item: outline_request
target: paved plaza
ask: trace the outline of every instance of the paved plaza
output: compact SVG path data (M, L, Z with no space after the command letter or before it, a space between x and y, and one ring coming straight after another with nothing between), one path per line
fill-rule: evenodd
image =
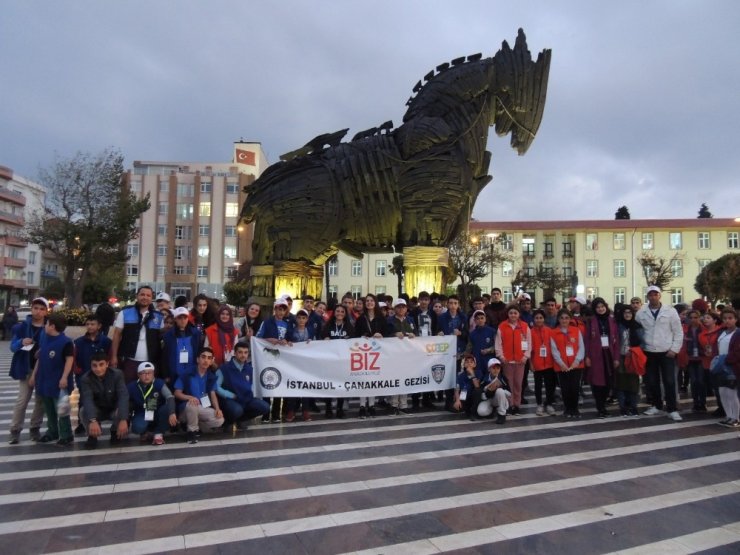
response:
M165 446L140 445L136 438L111 449L106 438L96 451L86 452L79 437L73 449L31 443L25 429L19 446L5 444L16 387L7 374L10 359L5 341L0 344L0 418L3 435L0 459L0 553L11 555L38 553L187 553L323 554L346 553L499 553L512 554L681 553L740 554L740 440L737 433L717 425L715 419L691 415L689 400L681 403L685 420L676 424L663 417L596 419L589 395L585 401L583 421L566 421L559 417L536 417L532 403L501 427L488 420L475 423L439 410L404 416L382 416L372 419L325 420L320 414L311 423L253 425L244 433L204 437L197 445L186 445L181 437L168 436Z

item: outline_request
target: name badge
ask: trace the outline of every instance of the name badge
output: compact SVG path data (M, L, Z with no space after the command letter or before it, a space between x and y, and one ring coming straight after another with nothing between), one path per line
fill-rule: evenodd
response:
M546 358L547 356L547 350L546 346L542 345L539 349L539 356L543 358Z
M208 395L203 395L200 399L201 406L204 408L208 408L212 406L211 405L210 399Z
M608 347L609 347L609 340L608 336L601 335L601 346L605 348Z
M155 414L153 410L145 410L145 421L150 422L154 421L154 418Z
M528 348L528 341L524 340L522 340L521 343L521 347L522 351L526 351Z
M182 364L187 364L189 361L189 355L188 351L184 350L180 351L179 358L179 362Z
M460 401L465 401L467 398L467 390L461 390L459 396Z
M694 357L698 357L699 355L699 349L696 347L694 347L692 351L692 356Z
M567 358L568 357L571 357L575 355L574 350L572 346L570 345L566 345L566 349L565 349Z

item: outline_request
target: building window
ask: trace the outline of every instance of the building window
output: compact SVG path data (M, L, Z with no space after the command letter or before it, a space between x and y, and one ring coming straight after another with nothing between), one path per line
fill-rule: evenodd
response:
M192 226L175 226L175 238L177 239L188 240L192 239Z
M642 250L652 250L654 247L654 234L651 232L643 232L642 235Z
M575 239L573 235L564 235L563 238L562 248L563 252L563 257L573 257L573 252Z
M185 275L190 273L190 267L188 266L176 266L174 267L174 271L173 273L177 275Z
M681 232L669 232L669 248L672 250L678 250L682 248L682 236Z
M235 217L239 216L239 204L235 202L227 202L225 206L225 217Z
M526 266L522 269L524 270L524 274L528 277L535 277L536 273L536 269L532 266Z
M197 277L200 278L207 278L208 276L208 266L197 266Z
M362 260L353 259L351 262L351 276L354 277L361 277L362 275Z
M626 277L626 260L621 259L617 259L613 261L614 263L614 277Z
M338 261L336 257L331 257L333 258L328 261L328 275L332 277L336 277L338 274Z
M671 275L674 277L683 277L683 264L682 260L675 259L671 261Z
M728 232L728 248L731 249L738 249L739 247L739 243L738 232Z
M681 288L673 288L671 295L672 304L675 305L683 302L683 289Z
M614 289L614 300L615 304L619 303L623 304L625 303L626 295L626 289L623 287L618 287Z
M328 290L329 298L337 299L338 295L338 290L336 285L329 285Z
M387 270L387 261L385 260L377 260L376 263L376 276L378 277L382 277L386 276Z
M139 255L139 245L137 244L128 244L127 247L127 255L130 257L138 257Z
M28 271L27 274L27 284L33 284L35 280L35 273L32 271Z
M698 232L698 249L710 249L710 232Z
M586 271L587 277L598 277L598 260L587 260L586 263Z
M202 237L208 237L210 234L210 225L208 224L200 224L199 227L199 236Z
M535 256L535 238L530 235L523 237L522 242L522 250L523 256L527 257L531 257Z
M502 264L502 276L505 277L511 277L513 274L513 262L511 261L504 261Z
M511 287L503 287L502 290L502 301L506 303L509 303L513 301L513 295Z
M227 258L232 259L236 259L236 250L237 250L235 246L228 246L224 248L224 257Z
M158 187L160 193L168 193L169 191L169 180L161 180Z
M208 257L209 255L209 247L207 246L202 246L202 245L198 247L198 256L201 257Z
M138 265L131 264L127 264L126 269L126 275L129 276L138 276Z
M586 250L598 250L598 235L595 233L586 233L585 246Z
M237 268L235 267L226 267L224 270L224 278L228 280L237 278Z
M598 287L586 287L586 296L588 300L592 300L598 296Z
M386 291L386 286L378 285L376 285L375 288L375 295L385 295Z
M563 266L562 270L563 274L563 277L566 278L570 279L573 275L573 271L572 267L568 266Z
M162 265L157 265L156 268L156 273L157 277L161 277L165 275L166 270L166 266Z
M28 256L28 262L30 265L34 265L36 262L36 251L29 251Z
M712 262L711 259L699 259L698 262L700 272L703 269Z
M613 250L625 250L626 246L626 237L624 232L613 233Z
M509 252L513 251L513 235L511 234L503 234L502 239L501 247L503 251L505 251Z
M352 297L356 300L360 298L362 294L362 289L360 285L352 285L351 288L351 293Z
M177 188L177 197L194 197L194 184L190 184L178 183Z
M158 236L166 236L167 234L167 225L165 224L158 224L157 232Z
M554 257L554 242L550 241L552 242L544 242L543 247L544 250L543 255L548 258Z
M168 256L167 255L167 245L163 244L158 244L157 247L157 256L164 257Z
M158 207L158 215L162 216L166 216L168 213L168 203L164 202L159 202Z
M226 225L225 228L225 237L236 237L237 235L237 227L233 225Z
M192 219L193 215L193 203L176 203L176 217L180 219Z
M190 260L192 253L192 246L175 246L174 257L177 260Z
M228 194L236 194L239 192L239 188L238 184L234 183L227 183L226 188L227 195Z
M211 193L212 191L212 184L209 182L201 182L200 187L200 192L203 193ZM200 277L208 277L206 276L197 276Z
M210 217L211 215L211 203L209 202L200 202L199 207L199 216L204 217Z

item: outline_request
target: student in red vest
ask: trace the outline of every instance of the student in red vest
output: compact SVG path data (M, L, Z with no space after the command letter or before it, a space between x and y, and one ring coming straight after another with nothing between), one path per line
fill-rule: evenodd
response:
M511 388L512 395L510 413L514 415L518 415L522 394L522 382L525 365L531 354L531 334L529 326L524 322L520 320L520 311L517 305L510 305L506 310L507 320L499 325L495 340L495 347L496 357L502 362L504 375Z
M551 338L553 330L546 325L546 314L542 309L536 309L533 314L533 325L531 329L532 347L530 363L534 372L535 384L535 394L537 405L536 416L555 415L554 402L555 390L557 379L553 367L554 363L552 357ZM542 393L544 383L545 394L544 401Z
M564 406L564 411L563 415L567 418L580 418L580 413L578 409L578 402L579 388L583 372L585 355L585 349L583 337L578 327L571 325L571 316L567 310L561 309L558 314L558 328L552 331L551 340L551 345L554 367L559 379Z
M205 328L206 346L211 347L214 353L214 364L219 367L225 363L230 361L233 355L233 349L238 337L238 331L234 324L233 313L227 305L223 305L219 308L216 322Z

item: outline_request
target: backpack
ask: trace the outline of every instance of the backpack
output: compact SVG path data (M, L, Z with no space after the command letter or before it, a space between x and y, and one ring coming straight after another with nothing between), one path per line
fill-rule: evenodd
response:
M642 349L638 346L630 347L630 348L625 357L625 368L628 373L636 374L639 376L645 375L646 369L647 358Z

